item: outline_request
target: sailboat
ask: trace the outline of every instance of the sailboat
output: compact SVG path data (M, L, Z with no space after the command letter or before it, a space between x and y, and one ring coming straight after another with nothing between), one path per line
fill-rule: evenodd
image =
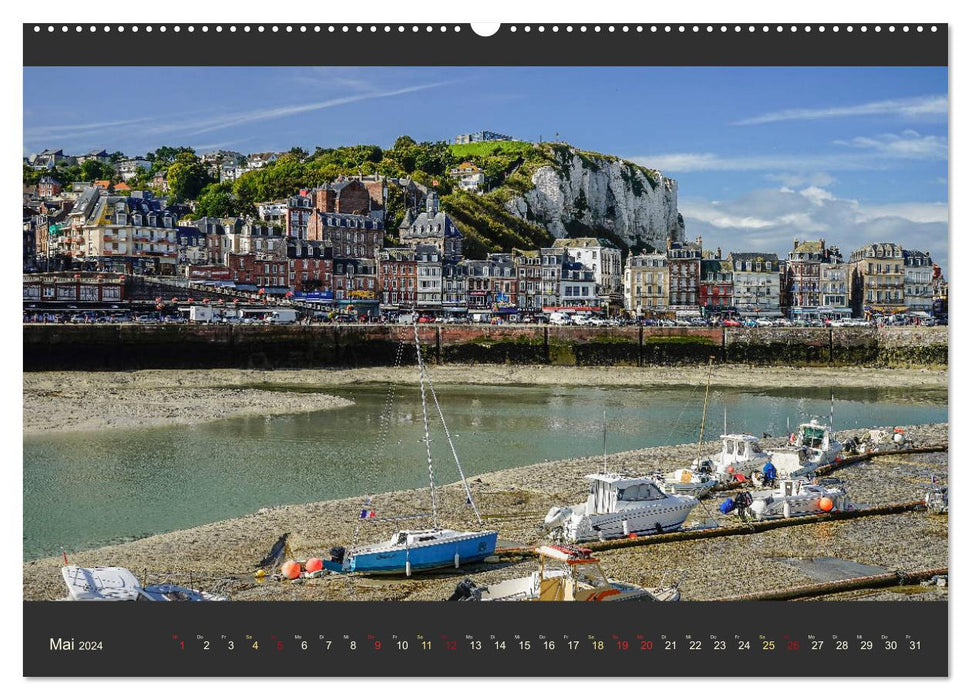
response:
M471 505L480 526L482 519L474 502L436 394L427 374L422 355L416 318L413 326L419 373L419 381L430 488L433 528L398 530L386 541L350 548L336 547L331 550L330 560L323 561L324 568L335 573L359 573L404 574L409 576L414 572L454 567L458 568L465 564L480 562L495 552L498 532L493 530L459 531L440 527L439 523L429 429L428 403L426 392L430 393L438 413L467 497L467 503Z

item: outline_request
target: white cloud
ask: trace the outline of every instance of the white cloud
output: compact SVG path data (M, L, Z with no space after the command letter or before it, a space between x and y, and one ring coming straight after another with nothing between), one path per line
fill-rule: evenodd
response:
M770 180L779 182L786 187L814 186L821 187L827 187L837 182L836 178L830 174L825 172L784 172L780 173L771 173L764 176Z
M765 113L737 121L732 125L754 125L786 121L799 121L861 116L893 116L913 119L930 117L947 116L948 98L941 94L921 97L894 99L851 105L833 106L818 108L797 108Z
M943 137L932 135L923 136L914 130L906 130L898 134L881 134L874 137L857 137L847 140L838 140L833 143L839 145L848 146L895 158L905 159L940 160L947 158L947 139Z
M869 242L894 241L906 247L930 251L935 261L947 266L948 207L944 202L912 202L871 204L840 197L822 187L810 186L797 191L787 187L751 191L733 200L709 201L697 198L683 198L680 205L689 239L701 234L707 249L722 248L723 253L763 251L784 255L791 250L793 239L825 239L828 245L838 245L846 258L855 249Z

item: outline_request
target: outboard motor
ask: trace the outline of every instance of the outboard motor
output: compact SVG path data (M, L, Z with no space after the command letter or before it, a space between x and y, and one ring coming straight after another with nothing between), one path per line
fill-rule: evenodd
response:
M330 549L329 554L332 562L338 563L342 563L343 561L346 550L344 546L335 546Z
M544 525L547 530L552 530L562 525L570 515L572 511L566 507L561 507L553 506L548 512L544 520Z

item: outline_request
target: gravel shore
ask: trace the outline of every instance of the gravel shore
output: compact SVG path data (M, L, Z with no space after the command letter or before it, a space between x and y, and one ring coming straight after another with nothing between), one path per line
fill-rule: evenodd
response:
M292 583L269 579L258 584L251 574L280 534L289 531L292 551L298 559L325 555L332 545L355 542L360 543L387 538L394 527L391 522L363 523L357 518L362 498L263 509L251 515L84 552L68 553L71 563L90 566L115 565L128 567L139 576L187 582L190 574L195 585L231 595L234 600L432 600L446 598L462 578L470 577L482 585L534 571L535 561L483 565L464 571L403 578L332 576ZM948 518L918 512L788 527L750 535L667 543L603 552L599 559L610 577L643 585L679 580L685 600L702 600L808 584L820 581L792 562L817 557L832 557L891 570L918 570L948 566ZM469 482L488 527L497 528L505 544L532 544L542 541L541 523L550 506L582 502L586 488L583 475L600 469L602 457L554 461L484 474ZM921 499L932 476L946 484L948 472L947 453L879 457L835 472L856 504L872 505ZM640 475L660 468L667 471L690 462L698 445L677 445L652 448L610 455L607 466L612 470ZM23 563L24 599L49 600L63 596L59 556ZM374 496L371 506L381 518L429 511L428 489L393 492ZM477 527L459 484L449 484L438 491L441 521L451 527ZM852 599L934 599L948 596L946 588L920 586L841 596ZM907 427L906 433L916 446L947 443L947 424ZM708 500L689 517L688 526L717 515L716 500ZM704 453L715 453L721 445L706 443ZM781 445L781 438L762 441L768 447ZM839 433L841 440L856 432Z

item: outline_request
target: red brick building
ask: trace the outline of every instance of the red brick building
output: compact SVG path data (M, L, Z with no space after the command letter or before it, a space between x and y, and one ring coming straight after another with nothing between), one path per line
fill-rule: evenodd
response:
M37 193L40 198L51 198L56 197L62 193L62 183L50 176L45 176L39 179L37 187Z
M718 259L706 259L701 261L701 277L699 285L698 305L707 311L716 313L728 311L732 308L733 285L733 275L731 262Z
M381 305L396 308L411 308L417 303L417 263L414 250L410 248L390 248L379 251L377 265L377 278Z
M302 241L298 240L287 246L288 285L292 290L300 292L326 292L333 291L333 261L331 253L331 249L318 242Z
M258 258L256 254L242 254L228 253L227 258L227 266L231 271L234 281L238 284L254 285L258 287L288 287L288 265L286 260Z

